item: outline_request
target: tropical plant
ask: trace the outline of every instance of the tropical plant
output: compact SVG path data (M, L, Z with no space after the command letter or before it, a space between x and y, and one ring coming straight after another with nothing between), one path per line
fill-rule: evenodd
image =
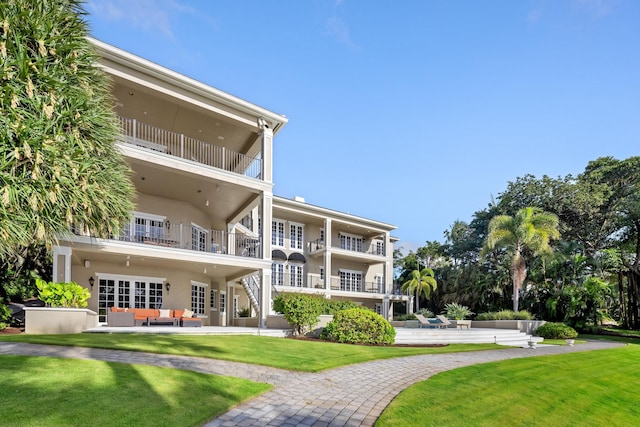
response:
M560 234L558 230L558 216L545 212L537 208L528 207L519 210L515 216L499 215L491 219L485 246L485 251L497 248L505 248L510 259L510 271L513 288L513 310L518 312L519 292L526 277L527 271L526 258L528 254L535 255L551 252L550 240L559 238Z
M457 303L453 302L453 303L446 304L445 309L445 314L447 318L457 320L463 320L470 316L474 314L467 306L461 305Z
M81 17L84 13L81 0L13 0L0 2L0 138L0 258L22 253L22 249L35 243L54 244L58 235L67 232L73 224L81 224L94 236L106 236L115 232L123 221L127 220L132 209L133 187L128 176L129 169L114 145L119 128L112 109L113 103L106 75L97 65L98 57L87 37L87 26Z
M425 268L421 270L414 270L411 272L409 280L403 283L402 290L411 293L415 292L416 296L416 311L419 311L419 300L420 296L424 296L425 300L429 298L431 291L437 289L437 282L434 276L434 271L430 268Z
M41 279L37 279L36 284L39 291L39 298L46 304L52 307L70 307L83 308L87 306L87 300L91 297L89 290L74 282L65 283L63 282L46 282Z

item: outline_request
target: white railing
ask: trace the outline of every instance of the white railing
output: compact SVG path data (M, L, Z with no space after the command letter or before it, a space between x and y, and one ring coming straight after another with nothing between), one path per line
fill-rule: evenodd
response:
M152 126L136 120L118 116L122 131L121 141L130 144L167 155L178 157L213 167L240 174L251 178L262 179L262 159L258 157L252 157L220 146L216 146L187 136Z

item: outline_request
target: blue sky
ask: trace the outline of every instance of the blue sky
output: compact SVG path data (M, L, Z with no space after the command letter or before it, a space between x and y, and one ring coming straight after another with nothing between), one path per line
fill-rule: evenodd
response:
M640 1L630 0L488 0L484 1L280 0L90 0L85 5L92 36L288 117L290 121L275 139L274 159L275 194L285 197L303 196L309 203L393 224L405 253L431 240L444 241L443 232L457 220L469 222L475 212L486 207L512 181L527 174L554 177L579 174L589 161L605 155L621 159L640 154Z

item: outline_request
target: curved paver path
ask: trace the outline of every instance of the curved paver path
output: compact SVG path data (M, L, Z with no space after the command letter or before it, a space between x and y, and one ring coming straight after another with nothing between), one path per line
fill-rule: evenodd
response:
M301 373L254 365L202 358L113 350L0 342L0 354L9 354L91 359L132 364L143 364L189 370L206 373L233 376L274 385L274 389L233 409L208 423L205 427L224 426L371 426L394 397L402 390L417 382L443 371L476 364L509 359L613 348L624 344L609 342L593 341L573 347L563 346L540 346L536 349L509 348L498 350L414 356L369 362L337 368L317 373Z

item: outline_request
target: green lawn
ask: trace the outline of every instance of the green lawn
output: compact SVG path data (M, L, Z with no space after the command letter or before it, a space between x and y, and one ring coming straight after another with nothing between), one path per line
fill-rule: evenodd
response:
M268 390L271 386L240 379L165 368L96 361L22 356L0 356L0 425L5 426L58 426L81 425L158 427L163 426L197 426L227 411L233 406Z
M431 426L636 426L640 417L640 396L637 391L640 387L640 346L629 345L615 349L551 356L516 359L461 368L439 374L426 381L418 383L402 392L386 409L376 424L377 427L417 425Z
M291 370L314 372L346 365L374 360L423 354L461 352L491 349L504 349L505 347L492 344L459 344L440 347L429 347L423 348L363 346L246 335L225 336L213 335L120 334L104 334L86 333L70 335L0 335L0 341L9 341L125 350L202 357L262 365Z

